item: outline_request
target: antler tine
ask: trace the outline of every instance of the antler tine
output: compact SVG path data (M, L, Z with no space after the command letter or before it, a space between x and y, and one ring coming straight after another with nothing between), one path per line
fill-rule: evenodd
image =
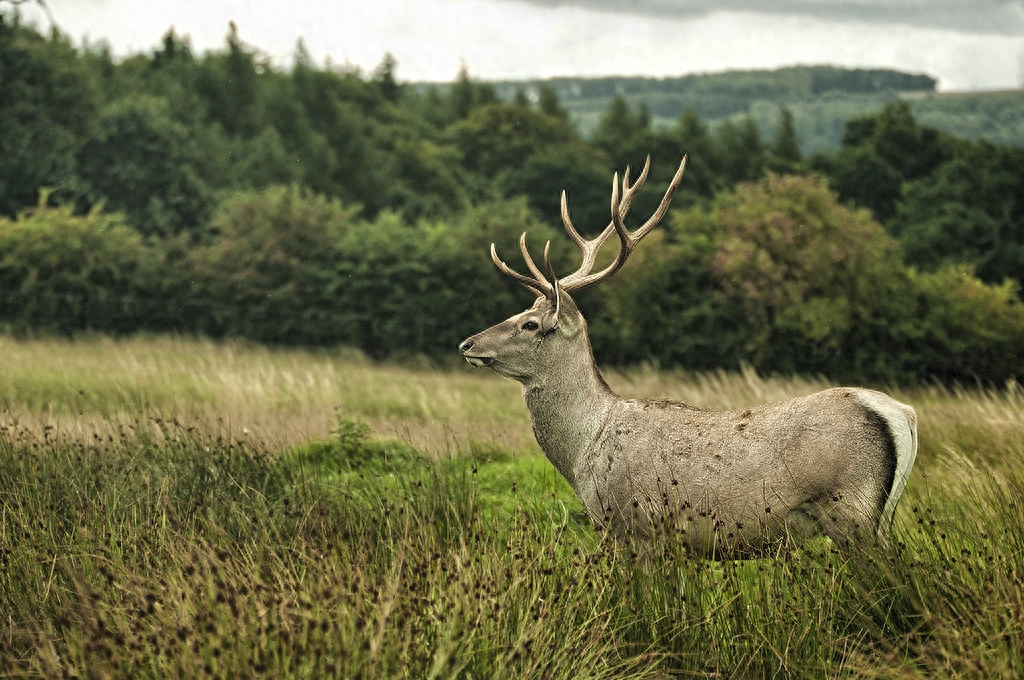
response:
M609 276L621 266L638 242L660 223L667 211L673 197L674 193L681 181L687 158L684 156L655 213L640 227L631 233L625 226L623 219L625 211L614 209L614 198L613 202L613 224L620 237L622 246L615 260L606 270ZM648 156L644 171L634 187L629 187L630 199L634 190L640 188L645 180L649 166L650 157ZM598 276L598 280L603 277Z
M567 192L563 189L561 193L561 216L565 229L570 237L578 246L583 247L586 241L580 235L573 225L568 209Z
M619 175L617 171L613 176L610 206L610 212L612 216L613 224L617 216L621 219L622 215L619 215L620 200L619 189ZM626 171L626 175L628 176L629 169L627 166Z
M550 240L545 244L544 255L544 260L547 274L552 283L552 296L554 304L552 327L557 324L560 313L560 302L561 302L559 290L560 286L558 279L554 273L550 257Z
M552 289L551 284L542 277L538 280L519 273L514 270L498 257L494 243L492 243L490 249L492 260L496 266L502 273L511 278L531 291L538 296L542 295L549 296ZM535 269L536 265L527 257L527 262L531 269ZM521 237L521 244L523 244L525 239Z
M623 179L623 194L619 209L620 214L623 218L628 213L634 196L642 187L646 181L649 173L651 160L649 153L645 160L644 166L637 180L631 185L629 181L631 167L626 166Z
M681 183L687 160L687 156L684 155L679 166L662 199L658 208L645 224L635 231L632 237L634 244L641 239L652 229L659 224L667 212L675 192ZM646 179L646 172L647 168L645 166L644 179Z
M547 285L551 285L534 261L529 253L526 243L526 232L523 232L519 241L520 251L525 262L530 271L538 282Z
M546 242L544 250L544 260L547 276L550 277L552 283L556 286L558 282L553 270L550 257L550 249L551 243L550 240Z

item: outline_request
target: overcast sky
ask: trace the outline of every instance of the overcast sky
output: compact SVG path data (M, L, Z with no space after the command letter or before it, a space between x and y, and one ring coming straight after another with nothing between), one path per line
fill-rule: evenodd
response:
M851 2L798 0L97 0L45 0L55 22L78 43L107 41L117 56L153 50L169 27L190 38L196 53L222 48L230 20L237 24L241 38L282 65L288 64L300 36L316 63L352 64L371 71L388 51L397 58L399 80L451 81L464 63L473 77L491 80L560 76L631 75L662 76L803 64L827 64L852 67L887 67L936 76L941 90L1014 88L1024 83L1024 0L855 0ZM21 6L22 14L44 28L49 21L33 0ZM0 9L11 11L10 0L0 0Z

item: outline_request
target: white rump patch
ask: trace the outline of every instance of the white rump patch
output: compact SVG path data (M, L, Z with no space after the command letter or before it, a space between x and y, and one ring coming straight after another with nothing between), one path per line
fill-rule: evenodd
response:
M854 393L856 400L862 405L878 414L887 422L894 441L896 453L896 467L892 487L889 492L878 529L879 534L887 531L892 522L897 502L905 487L915 460L917 451L917 432L916 413L913 408L879 392L865 389L856 389Z

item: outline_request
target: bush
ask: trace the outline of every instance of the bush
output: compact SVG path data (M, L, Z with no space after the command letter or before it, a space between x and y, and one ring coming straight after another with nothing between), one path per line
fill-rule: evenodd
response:
M975 278L969 268L947 267L933 273L910 272L912 298L908 301L907 310L916 323L902 322L893 334L906 354L902 361L919 377L930 377L945 381L980 381L999 384L1010 378L1021 378L1024 365L1024 309L1016 282L1008 280L1000 285L988 285Z
M37 207L22 211L14 221L0 217L0 321L16 332L40 331L65 334L85 330L119 333L135 330L146 324L152 311L155 274L161 264L158 254L144 244L138 233L126 225L122 216L95 209L84 215L75 215L69 207L47 207L44 192Z
M339 201L311 194L295 186L278 186L259 192L240 192L226 199L210 223L211 240L187 251L185 264L186 274L179 283L185 303L184 323L189 330L216 336L239 336L265 342L301 344L329 343L345 336L345 319L337 303L343 280L338 270L340 244L357 220L358 209L342 206Z
M453 355L458 341L519 309L513 294L517 287L501 277L486 254L492 240L512 251L515 235L525 230L539 240L545 230L534 223L522 201L488 204L443 223L426 221L414 226L391 213L383 213L371 221L360 218L358 209L292 186L235 194L225 202L211 223L211 242L191 248L179 282L187 307L182 321L189 330L216 336L241 336L264 342L307 345L342 344L357 347L376 358L401 354Z
M330 440L310 443L298 450L297 462L311 466L317 473L359 471L369 468L375 473L410 468L427 460L422 454L410 446L398 441L383 442L372 439L372 430L366 422L339 416Z

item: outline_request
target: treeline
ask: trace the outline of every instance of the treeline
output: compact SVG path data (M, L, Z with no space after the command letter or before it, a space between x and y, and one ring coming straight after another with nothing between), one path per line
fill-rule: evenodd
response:
M594 132L611 99L621 97L633 108L646 108L656 129L673 127L681 111L692 110L713 126L723 120L751 116L769 137L777 130L779 107L790 110L803 152L808 154L839 149L847 121L876 112L890 104L906 100L918 122L969 140L984 139L994 143L1024 146L1024 90L938 94L934 77L883 69L850 69L822 66L797 66L770 71L738 71L659 78L623 77L586 78L572 77L494 83L500 98L506 102L522 91L535 100L543 88L553 89L579 130L588 137Z
M763 371L812 372L859 381L922 379L1001 381L1021 373L1024 315L1018 292L1024 264L1023 150L955 139L919 125L904 105L851 122L841 151L804 159L787 110L780 110L777 131L767 139L750 117L712 127L692 111L681 111L674 127L655 130L648 112L614 98L593 135L583 139L552 88L502 101L494 87L461 74L449 87L417 89L399 81L390 56L371 73L313 65L299 44L293 68L280 70L231 30L224 50L199 56L171 31L157 51L115 62L103 48L77 48L60 34L44 36L7 14L0 28L0 324L10 332L167 331L245 337L264 342L355 346L376 357L410 354L450 357L458 340L520 309L524 293L497 273L486 253L492 240L511 262L522 230L538 245L552 239L557 268L573 268L576 256L558 225L558 191L566 187L575 223L591 233L606 225L611 173L652 154L650 187L633 205L635 215L649 213L683 153L689 155L688 171L669 218L613 282L580 295L600 359L618 362L652 361L703 369L748 363Z
M678 77L654 78L631 77L555 78L544 81L500 82L494 84L503 99L510 99L516 90L525 88L529 93L544 87L551 87L571 111L581 113L593 109L618 95L632 102L644 101L653 116L672 119L678 117L680 111L692 109L704 118L716 119L747 113L754 102L767 101L781 106L825 96L894 94L912 92L921 94L934 92L937 84L935 79L926 75L905 73L887 69L848 69L825 66L796 66L772 71L734 71L712 74L694 74Z

